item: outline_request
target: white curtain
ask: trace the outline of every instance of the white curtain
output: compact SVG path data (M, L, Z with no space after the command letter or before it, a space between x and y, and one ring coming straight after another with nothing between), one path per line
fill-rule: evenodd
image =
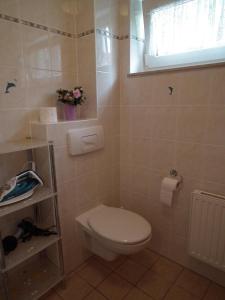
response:
M177 54L178 53L185 53L207 49L216 48L225 46L225 0L176 0L169 4L158 7L149 12L147 17L149 26L149 39L146 50L146 54L157 57Z

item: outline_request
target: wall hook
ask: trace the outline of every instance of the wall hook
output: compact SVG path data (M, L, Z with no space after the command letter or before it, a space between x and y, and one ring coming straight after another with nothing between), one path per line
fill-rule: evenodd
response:
M168 87L169 91L169 94L172 95L173 93L174 88L171 86Z
M10 93L9 89L13 88L11 87L16 87L16 81L18 80L14 79L14 83L13 81L7 82L6 89L5 88L5 93Z

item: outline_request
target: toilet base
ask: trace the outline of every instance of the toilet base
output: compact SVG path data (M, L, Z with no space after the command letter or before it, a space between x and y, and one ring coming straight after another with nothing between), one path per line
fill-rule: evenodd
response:
M93 238L86 232L84 232L84 243L87 249L93 253L107 261L111 261L116 260L119 256L119 255L107 249L100 244L97 240Z

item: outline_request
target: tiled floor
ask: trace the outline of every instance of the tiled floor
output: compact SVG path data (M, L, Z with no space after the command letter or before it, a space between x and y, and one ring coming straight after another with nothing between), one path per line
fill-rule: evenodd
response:
M113 262L107 262L97 257L92 257L67 279L66 288L58 287L44 299L46 300L80 300L82 299L89 300L163 300L225 300L225 289L219 286L205 278L184 268L177 264L148 250L142 252L129 257L122 257Z

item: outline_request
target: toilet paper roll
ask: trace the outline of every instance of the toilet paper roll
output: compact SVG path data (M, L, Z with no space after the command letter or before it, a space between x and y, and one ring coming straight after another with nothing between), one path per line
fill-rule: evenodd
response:
M57 121L57 112L56 107L41 107L40 110L40 122L44 124L52 123L56 123Z
M170 207L172 206L173 197L174 195L174 191L176 191L180 183L180 178L173 178L167 177L162 180L160 194L160 201L164 204Z

